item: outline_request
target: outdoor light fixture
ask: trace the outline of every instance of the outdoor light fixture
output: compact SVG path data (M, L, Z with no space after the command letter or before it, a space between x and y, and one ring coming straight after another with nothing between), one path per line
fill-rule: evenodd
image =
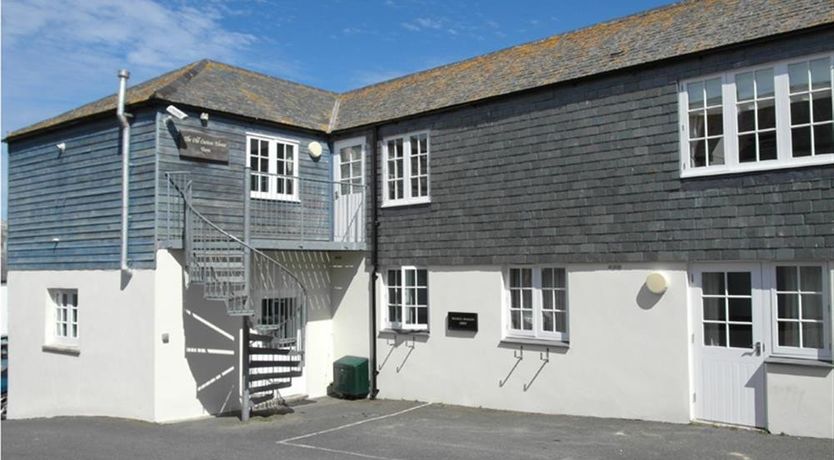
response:
M310 157L314 160L318 160L323 152L322 146L319 142L313 141L308 144L308 148Z
M204 126L206 126L208 124L209 118L209 114L206 112L202 112L200 115L200 119L203 125Z
M667 279L665 275L661 272L656 271L649 274L646 279L645 284L649 291L655 294L659 295L664 293L667 289L669 284Z
M66 148L66 143L62 143L64 142L57 144L56 147L58 151L58 154L61 155L65 152Z

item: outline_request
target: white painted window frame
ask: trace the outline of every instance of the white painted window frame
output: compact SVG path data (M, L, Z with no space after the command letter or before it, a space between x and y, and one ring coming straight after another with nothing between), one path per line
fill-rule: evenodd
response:
M67 288L51 288L47 290L47 298L46 331L47 345L57 345L69 347L78 347L80 342L80 336L81 328L78 319L79 304L80 297L77 289ZM62 299L64 295L75 297L75 305L62 305ZM61 323L66 323L67 329L67 335L63 335L59 332ZM63 320L61 310L66 310L66 320ZM73 335L72 325L76 326L75 334Z
M824 154L813 156L796 158L792 157L790 118L790 95L788 77L788 65L821 58L828 57L832 82L834 82L834 53L819 53L760 65L741 68L718 74L711 74L681 81L678 88L678 102L680 126L679 131L679 164L681 178L730 174L828 164L834 163L834 154ZM773 67L774 75L775 107L777 144L777 159L748 163L739 163L738 153L737 105L735 79L736 75ZM724 137L724 150L725 164L705 167L689 167L689 126L687 85L715 78L722 78L722 94Z
M787 263L774 263L763 266L766 272L764 277L765 289L769 291L770 309L770 339L772 355L779 356L820 360L831 360L832 356L831 344L832 338L832 319L831 315L832 303L832 295L831 286L833 273L830 264L815 262L791 262ZM823 337L824 349L815 349L783 346L779 346L778 333L778 300L777 296L776 269L780 266L793 267L812 266L821 268L822 274L823 317L822 321L823 327Z
M401 331L421 332L428 332L431 319L431 311L429 271L426 267L418 266L405 266L385 267L380 273L380 287L382 292L378 296L381 304L379 307L381 318L381 323L384 329ZM426 274L427 305L426 306L426 323L407 324L406 319L405 287L406 273L407 270L424 270ZM401 303L400 303L402 322L394 322L389 319L389 298L388 271L399 270L401 277Z
M300 194L299 196L300 185L299 174L300 166L299 162L300 156L299 152L300 144L298 140L255 133L246 133L246 166L251 169L251 140L267 141L268 145L268 158L269 192L252 191L250 185L250 197L257 199L283 201L300 202ZM277 192L277 182L280 178L277 171L278 165L277 150L279 144L293 146L293 171L292 178L288 178L293 184L293 193L290 194Z
M520 338L546 340L561 343L568 343L570 334L570 272L565 265L543 264L545 265L516 265L508 266L503 269L502 309L503 339ZM543 304L542 271L548 268L564 270L565 276L565 332L544 331L542 327L542 308ZM510 275L510 269L532 269L532 281L533 327L531 331L512 329L510 310L511 306Z
M420 130L386 137L382 139L382 150L383 154L382 163L382 194L383 196L382 207L406 206L410 205L431 203L431 138L430 131L426 130ZM412 197L411 192L411 180L412 176L411 165L411 136L426 135L427 153L427 169L426 173L427 183L427 196ZM388 163L389 157L388 142L397 139L402 139L403 143L403 169L402 173L403 183L403 198L397 199L389 199Z

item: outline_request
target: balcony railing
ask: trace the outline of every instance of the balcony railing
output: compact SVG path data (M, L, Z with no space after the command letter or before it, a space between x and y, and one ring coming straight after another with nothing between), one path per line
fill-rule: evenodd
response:
M331 241L337 243L363 243L365 239L365 204L366 188L363 184L347 181L336 181L257 172L247 169L249 196L251 237L256 240L289 240L301 243L311 241Z
M350 181L341 181L255 172L246 168L244 175L244 183L237 197L219 196L230 193L227 188L222 191L202 190L199 194L208 206L216 209L206 209L204 214L222 213L228 227L224 229L243 238L242 230L248 218L250 239L265 248L300 249L319 247L323 249L362 249L365 242L366 185ZM159 238L163 247L177 247L181 244L183 231L183 203L172 189L171 182L167 180L161 186L159 200ZM241 208L230 210L217 210L216 202L242 202ZM165 177L171 177L173 181L184 180L190 174L182 172L168 172ZM210 188L206 183L199 184L195 180L192 187ZM202 200L195 198L194 206L199 209ZM235 222L235 215L239 216L240 221Z

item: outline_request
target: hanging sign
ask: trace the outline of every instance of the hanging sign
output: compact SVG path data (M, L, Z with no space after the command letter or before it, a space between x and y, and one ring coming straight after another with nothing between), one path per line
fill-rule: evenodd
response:
M179 153L181 157L210 161L228 163L229 150L227 140L220 137L206 134L198 131L180 130L180 142L178 142Z

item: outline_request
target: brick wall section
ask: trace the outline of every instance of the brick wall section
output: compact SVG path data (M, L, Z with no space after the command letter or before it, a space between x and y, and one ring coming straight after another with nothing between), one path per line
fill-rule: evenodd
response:
M834 28L809 33L614 74L383 126L381 137L425 128L431 129L431 204L380 210L379 236L380 264L453 265L562 262L605 262L763 260L834 260L834 165L709 178L680 179L677 86L679 80L766 62L834 49Z

